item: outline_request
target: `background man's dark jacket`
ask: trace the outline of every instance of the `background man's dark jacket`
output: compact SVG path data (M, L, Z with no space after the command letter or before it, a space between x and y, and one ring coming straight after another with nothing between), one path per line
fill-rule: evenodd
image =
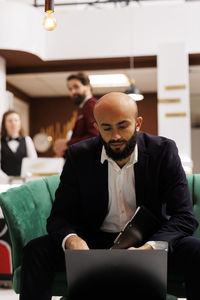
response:
M78 112L77 118L71 139L68 141L67 145L69 146L80 141L93 137L98 136L98 131L93 125L95 121L93 113L94 107L97 101L97 99L93 97L89 99L88 99L81 109L79 109Z

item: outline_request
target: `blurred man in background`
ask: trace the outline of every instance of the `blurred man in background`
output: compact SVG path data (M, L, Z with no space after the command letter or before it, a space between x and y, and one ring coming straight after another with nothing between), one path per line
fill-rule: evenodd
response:
M55 141L53 149L56 154L65 158L66 158L66 151L70 145L85 139L99 135L97 129L93 126L94 122L93 110L94 106L97 101L97 99L93 97L90 83L89 78L86 74L83 73L71 74L67 79L67 86L71 96L74 102L74 104L78 106L78 113L74 128L71 136L68 140L66 139L59 139Z

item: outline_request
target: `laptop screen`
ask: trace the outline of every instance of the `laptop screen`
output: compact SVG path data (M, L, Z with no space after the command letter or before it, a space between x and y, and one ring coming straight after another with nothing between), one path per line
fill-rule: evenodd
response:
M147 299L151 296L152 299L162 300L166 299L167 281L167 251L163 250L126 250L122 249L114 250L93 249L89 250L66 250L65 255L69 300L88 299L99 299L103 300L108 298L112 299L122 297L122 299L129 299L131 294L133 293L135 299Z

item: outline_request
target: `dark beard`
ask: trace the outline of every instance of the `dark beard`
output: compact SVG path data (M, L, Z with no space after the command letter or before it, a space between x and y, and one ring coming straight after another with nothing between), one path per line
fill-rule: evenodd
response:
M137 135L136 131L135 131L131 138L127 141L125 140L111 140L110 142L106 143L100 135L101 139L101 140L105 148L106 153L108 157L115 161L120 161L130 156L133 152L135 148ZM124 142L126 145L123 151L121 151L113 150L110 146L110 144L118 143L120 142Z
M73 97L73 101L76 106L78 106L84 101L85 97L85 95L77 94L79 95L77 95Z

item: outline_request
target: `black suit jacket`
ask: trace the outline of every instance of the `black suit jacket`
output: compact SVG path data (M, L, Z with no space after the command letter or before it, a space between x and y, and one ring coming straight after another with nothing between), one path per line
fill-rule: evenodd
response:
M171 250L173 250L176 240L185 236L192 235L198 224L194 215L192 202L185 173L182 166L175 143L171 140L163 137L159 137L140 132L141 133L137 133L138 155L138 162L134 165L135 177L136 201L138 206L142 204L148 208L161 220L162 224L160 228L149 240L162 241L167 241ZM60 185L57 190L51 213L47 221L47 231L60 246L63 239L68 233L89 234L98 231L107 213L108 205L108 166L106 160L103 165L100 161L102 148L101 138L95 137L70 146L67 155L67 159L61 175Z

